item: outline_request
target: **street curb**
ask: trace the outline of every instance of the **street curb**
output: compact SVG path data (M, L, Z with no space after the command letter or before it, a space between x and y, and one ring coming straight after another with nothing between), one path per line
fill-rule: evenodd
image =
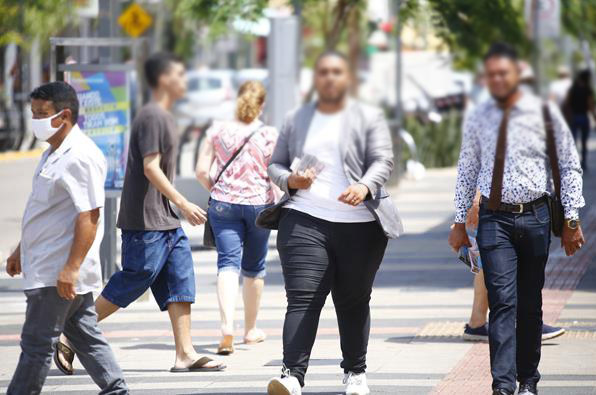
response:
M12 151L0 153L0 161L6 161L22 159L29 158L36 158L40 156L44 151L42 148L26 151Z

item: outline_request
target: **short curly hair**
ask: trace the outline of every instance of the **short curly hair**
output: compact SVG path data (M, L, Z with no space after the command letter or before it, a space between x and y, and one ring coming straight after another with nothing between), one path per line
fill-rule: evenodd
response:
M54 109L57 113L65 109L69 109L73 115L71 120L73 124L77 122L79 111L79 101L76 92L72 86L65 82L61 81L55 81L39 86L32 91L30 95L30 99L42 100L51 102Z

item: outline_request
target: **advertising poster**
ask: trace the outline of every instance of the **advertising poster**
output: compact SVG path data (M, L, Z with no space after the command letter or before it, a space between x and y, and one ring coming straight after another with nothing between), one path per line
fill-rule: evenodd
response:
M128 140L131 122L130 117L130 96L127 71L70 71L65 73L65 81L72 85L77 93L80 105L78 124L82 131L95 141L106 157L108 168L105 186L106 190L121 190L124 180Z

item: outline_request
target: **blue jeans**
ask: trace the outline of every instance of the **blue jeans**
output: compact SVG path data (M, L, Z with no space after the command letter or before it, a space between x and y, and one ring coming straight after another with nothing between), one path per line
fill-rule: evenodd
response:
M513 392L516 387L516 378L520 382L538 382L540 378L538 369L541 353L542 307L542 291L551 238L550 223L550 216L547 204L544 203L528 212L519 214L487 210L484 206L480 208L477 240L481 256L490 309L489 322L489 341L493 389L502 388Z
M25 291L27 302L26 316L21 335L21 353L16 370L7 391L8 395L40 394L50 368L54 348L62 332L67 336L73 349L89 375L100 388L99 395L123 395L129 393L121 370L110 347L97 325L97 317L92 293L77 296L71 301L62 298L58 295L56 287L45 287Z
M166 311L168 303L179 302L195 303L195 282L193 261L189 241L181 227L173 230L163 231L122 231L122 270L113 274L108 283L102 292L102 296L115 305L124 308L137 299L150 287L161 311Z
M227 203L215 200L211 200L208 211L209 219L215 239L218 256L218 272L231 271L238 273L250 278L263 278L266 274L265 261L268 250L269 230L258 228L255 223L257 215L270 205L244 205Z

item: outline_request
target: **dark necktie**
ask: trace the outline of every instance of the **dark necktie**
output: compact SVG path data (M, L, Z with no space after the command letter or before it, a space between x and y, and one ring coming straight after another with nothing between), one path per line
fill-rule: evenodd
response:
M488 210L498 210L501 203L504 166L506 153L507 129L508 120L510 109L508 108L503 110L503 116L500 124L493 169L491 187L488 205Z

